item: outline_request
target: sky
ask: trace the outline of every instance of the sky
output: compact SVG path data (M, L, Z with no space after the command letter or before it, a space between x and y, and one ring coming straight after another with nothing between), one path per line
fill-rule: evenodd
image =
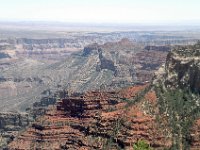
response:
M180 23L187 22L200 23L200 0L0 0L0 20L7 21L51 21L68 22L91 23L156 23Z

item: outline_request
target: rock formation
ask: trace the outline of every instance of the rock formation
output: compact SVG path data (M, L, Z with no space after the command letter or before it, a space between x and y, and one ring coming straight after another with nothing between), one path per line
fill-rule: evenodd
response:
M176 88L192 90L190 91L194 92L199 93L200 85L199 87L200 79L199 75L200 71L200 64L199 66L200 61L199 56L200 58L200 47L198 43L197 44L189 46L178 46L173 49L167 56L165 65L159 69L156 73L155 82L163 82L160 84L164 85L165 88L169 88L176 89Z

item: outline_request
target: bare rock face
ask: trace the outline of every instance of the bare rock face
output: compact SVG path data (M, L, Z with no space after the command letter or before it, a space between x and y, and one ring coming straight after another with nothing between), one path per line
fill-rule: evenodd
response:
M100 69L106 69L110 70L114 72L116 72L116 68L118 67L115 66L113 61L108 59L104 56L103 56L101 47L99 50L98 48L99 55L100 65Z
M95 43L84 47L83 52L83 54L81 55L85 56L89 56L92 52L96 51L97 53L99 46L97 43Z
M182 89L185 88L187 88L194 92L200 92L200 75L199 77L200 71L200 46L196 44L196 45L188 47L179 47L174 50L168 54L166 62L165 69L166 74L164 76L165 80L164 83L166 87L171 87L176 88L178 87Z
M106 57L107 53L109 55L107 51L103 50L104 49L100 47L102 47L105 45L99 45L96 43L94 43L94 44L86 46L83 50L82 55L82 56L89 57L91 55L97 55L99 59L99 61L97 65L96 70L99 72L104 69L106 69L110 70L114 72L116 71L116 67L114 63L111 59L107 58Z

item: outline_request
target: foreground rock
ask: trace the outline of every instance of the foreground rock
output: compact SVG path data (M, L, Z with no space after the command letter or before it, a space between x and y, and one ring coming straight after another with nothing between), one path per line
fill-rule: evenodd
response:
M148 102L149 105L154 105L156 100L155 93L149 92L151 99L145 98L140 102L137 103L135 99L140 92L149 87L146 85L142 85L128 88L118 92L88 92L77 97L70 97L59 101L57 105L52 107L45 116L38 119L28 130L24 132L12 142L9 145L9 149L50 149L73 149L112 149L123 148L128 149L132 147L135 142L140 139L144 139L151 145L156 148L169 147L171 143L169 139L165 137L163 130L159 130L159 123L156 122L155 116L148 114L144 110L144 104ZM136 104L134 106L133 104L135 100Z

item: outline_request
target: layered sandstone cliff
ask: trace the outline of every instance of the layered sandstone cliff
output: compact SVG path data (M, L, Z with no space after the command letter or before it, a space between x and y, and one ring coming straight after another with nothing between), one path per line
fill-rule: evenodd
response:
M166 87L175 89L176 88L180 88L182 89L187 88L194 92L199 92L200 86L199 87L200 79L199 75L200 71L200 46L198 42L197 44L189 46L178 46L171 51L167 56L165 66L159 70L156 74L157 74L156 80L158 80L162 81L164 86Z

